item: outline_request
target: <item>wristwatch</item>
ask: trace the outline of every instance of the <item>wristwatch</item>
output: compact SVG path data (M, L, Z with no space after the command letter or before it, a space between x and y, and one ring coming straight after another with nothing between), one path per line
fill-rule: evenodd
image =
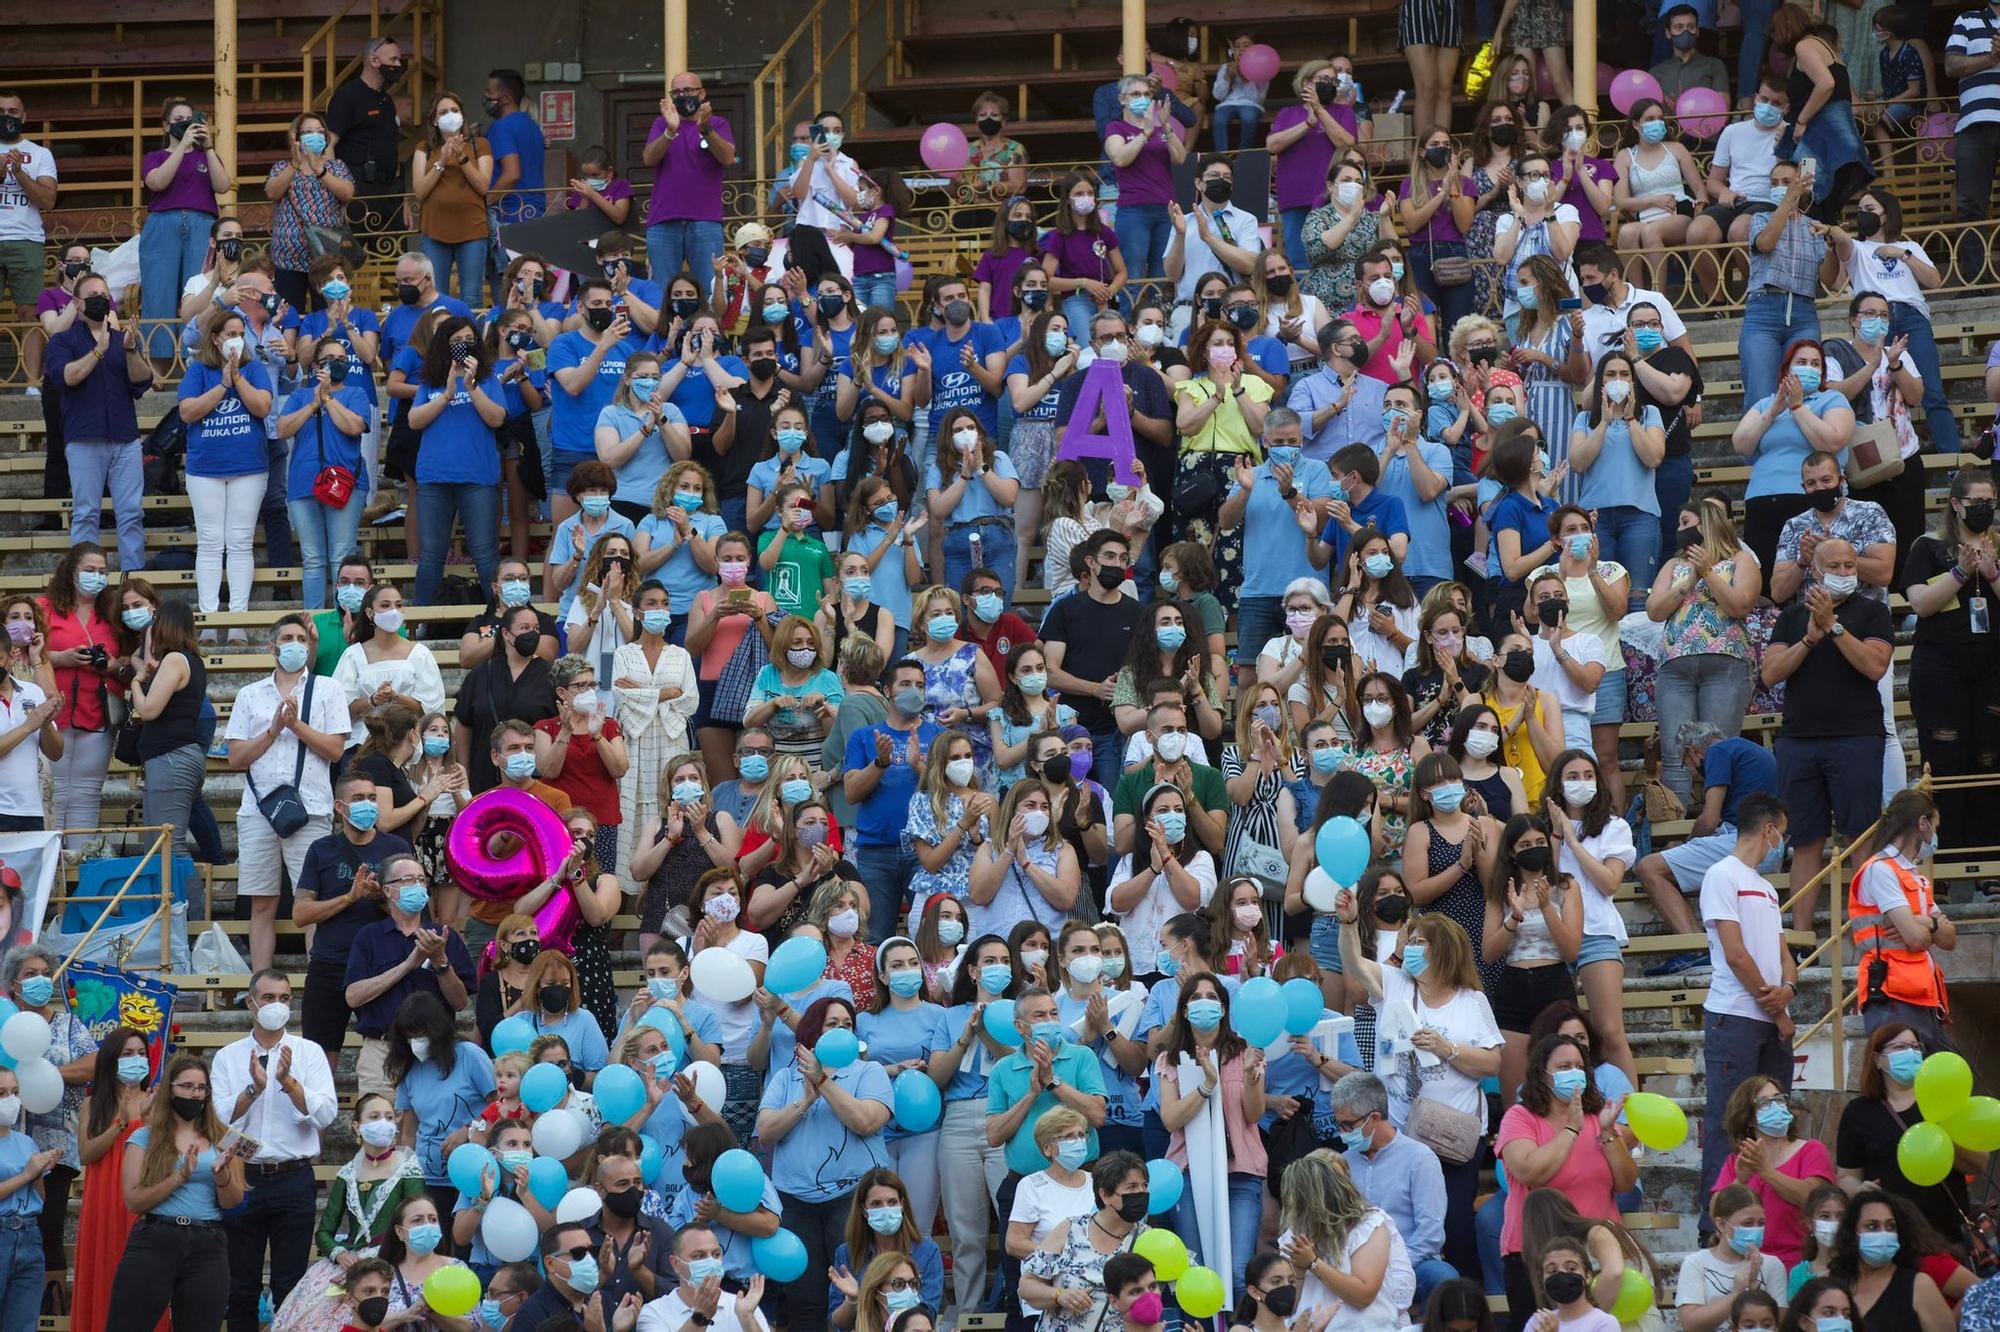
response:
M1843 624L1835 620L1829 631L1831 637L1838 638L1846 635L1846 630Z
M689 1321L699 1327L707 1328L713 1325L714 1321L711 1317L697 1310L691 1310Z

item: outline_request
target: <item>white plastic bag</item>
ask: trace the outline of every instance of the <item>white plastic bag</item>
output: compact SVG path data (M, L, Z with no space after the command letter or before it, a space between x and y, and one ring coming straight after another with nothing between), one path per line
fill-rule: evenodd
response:
M92 271L104 278L115 297L126 288L140 283L139 237L135 235L111 251L92 247L90 261Z
M239 975L247 973L250 969L248 962L236 948L219 923L213 923L197 938L192 951L193 970L196 974L217 975Z

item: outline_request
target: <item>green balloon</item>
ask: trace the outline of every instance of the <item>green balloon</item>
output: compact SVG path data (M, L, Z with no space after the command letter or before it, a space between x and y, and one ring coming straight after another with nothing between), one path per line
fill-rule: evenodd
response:
M1187 1269L1176 1284L1176 1299L1184 1312L1197 1318L1210 1318L1222 1309L1224 1296L1222 1280L1218 1273L1206 1267L1195 1266Z

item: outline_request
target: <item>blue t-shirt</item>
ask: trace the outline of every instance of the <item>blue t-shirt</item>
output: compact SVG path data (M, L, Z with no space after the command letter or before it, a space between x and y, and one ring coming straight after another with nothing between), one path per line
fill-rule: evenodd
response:
M718 586L717 576L701 569L696 562L692 545L679 542L677 528L667 519L650 513L638 523L637 532L647 535L652 551L672 545L672 551L652 575L660 580L668 592L670 609L677 620L687 616L697 593ZM689 513L689 527L693 537L712 541L727 531L727 525L718 514L700 510Z
M1372 528L1386 537L1400 533L1409 536L1410 528L1405 507L1400 499L1383 491L1378 484L1362 501L1350 501L1350 517L1363 528ZM1329 566L1334 572L1334 578L1343 578L1349 535L1340 523L1330 518L1319 540L1333 547L1334 553Z
M25 1170L39 1146L27 1132L15 1129L0 1137L0 1178L14 1178ZM43 1209L42 1191L31 1182L0 1201L0 1216L38 1216Z
M1080 1033L1088 1007L1087 1001L1072 997L1065 987L1057 991L1058 1017L1067 1029L1065 1035L1067 1041L1085 1046L1097 1057L1107 1097L1106 1124L1136 1127L1142 1123L1142 1096L1138 1081L1119 1065L1109 1037L1101 1037L1084 1043Z
M519 379L502 379L507 412L510 418L521 416L529 412ZM541 393L546 405L548 392L546 371L529 368L524 378ZM492 368L496 376L501 376L516 364L518 357L510 357L494 361Z
M355 476L355 495L348 503L365 503L368 487L368 475L361 456L360 436L345 434L323 410L308 421L290 440L292 447L287 476L287 501L312 500L314 479L324 466L346 467ZM351 377L332 393L333 399L366 421L371 413L366 397ZM295 391L285 402L279 414L289 416L313 402L315 387L304 387Z
M1769 425L1758 444L1751 462L1751 473L1744 493L1746 499L1775 495L1797 495L1803 493L1799 469L1812 448L1790 413L1786 412ZM1812 413L1823 417L1831 408L1852 406L1837 389L1823 389L1806 399L1805 405ZM1776 395L1768 395L1754 405L1754 410L1768 414ZM1847 452L1843 449L1837 456L1844 468Z
M1243 574L1239 597L1281 597L1291 580L1302 577L1324 580L1326 571L1313 568L1291 503L1282 497L1268 460L1254 469L1255 483L1246 502L1240 529L1243 552ZM1293 484L1301 498L1319 500L1331 497L1334 489L1329 469L1323 462L1301 456L1293 465ZM1232 480L1228 494L1232 496L1241 489Z
M1385 494L1401 503L1410 541L1401 568L1408 577L1450 578L1451 574L1450 539L1445 491L1425 502L1416 491L1406 451L1415 446L1425 464L1449 485L1452 463L1449 447L1424 439L1400 452L1381 472L1373 494ZM1375 450L1379 458L1384 446L1378 443Z
M186 426L186 469L187 475L222 478L266 473L270 459L270 441L264 420L252 416L234 391L228 391L206 416ZM180 402L200 397L222 382L223 371L198 361L191 364L178 392ZM237 369L241 381L266 392L273 390L272 380L263 366L248 361Z
M416 324L430 310L441 307L453 315L471 319L471 309L457 298L439 293L429 305L398 305L380 320L381 338L377 352L381 359L392 362L397 352L407 346Z
M1709 788L1727 788L1720 820L1726 825L1734 827L1741 799L1752 793L1775 793L1777 788L1775 759L1771 751L1762 745L1740 737L1728 737L1712 742L1703 757L1703 786Z
M973 322L963 337L953 340L944 328L914 330L910 337L924 339L932 358L932 376L931 421L941 423L951 410L962 407L972 410L989 436L997 431L997 397L988 393L961 361L961 349L969 343L977 359L983 362L994 353L1004 351L1010 343L992 325Z
M1043 398L1025 412L1015 412L1016 421L1054 421L1060 399L1060 383L1056 382ZM1026 355L1016 355L1009 362L1006 373L1010 377L1016 374L1027 376L1030 383L1035 382Z
M768 1047L766 1089L770 1087L778 1071L792 1067L796 1048L796 1034L793 1028L780 1019L772 1023ZM800 992L783 996L795 1012L802 1014L813 1003L825 997L839 997L853 1003L851 986L844 980L821 978ZM760 1009L753 1020L760 1024L764 1021ZM753 1040L758 1031L754 1027L751 1034ZM717 806L722 807L718 797Z
M831 468L830 462L802 450L797 456L796 464L800 483L809 487L815 500L821 487L829 483ZM779 475L782 469L782 455L774 455L753 465L745 484L769 500L777 487ZM781 524L781 515L775 507L761 530L774 532Z
M975 1037L944 1092L944 1099L947 1103L974 1100L984 1103L987 1098L987 1076L995 1060L990 1056L985 1041ZM974 1012L974 1004L963 1004L944 1010L944 1033L949 1043L963 1038L965 1026Z
M340 332L333 336L349 353L347 384L360 386L370 406L377 402L377 392L370 369L355 355L350 332ZM323 309L308 313L299 320L299 341L321 341L328 335L329 313ZM349 329L356 332L382 333L382 325L375 312L367 309L354 309L349 315ZM378 337L378 359L383 353L383 346Z
M988 1075L988 1114L1002 1114L1014 1106L1030 1092L1034 1066L1027 1055L1018 1049L996 1063ZM1034 1103L1004 1150L1009 1170L1026 1175L1048 1168L1049 1161L1034 1140L1033 1129L1041 1116L1060 1102L1052 1091L1037 1092ZM1056 1081L1084 1094L1106 1096L1100 1061L1088 1047L1067 1041L1053 1055L1052 1068ZM1099 1154L1097 1131L1093 1128L1088 1131L1088 1160Z
M579 395L568 392L557 377L557 371L579 367L589 358L596 345L595 335L581 328L557 335L547 350L546 362L552 395L550 436L556 454L595 457L594 430L601 412L609 405L624 374L627 358L643 347L643 339L630 335L607 349L594 378Z
M781 1192L811 1203L829 1202L851 1193L866 1170L891 1165L883 1133L857 1136L839 1118L824 1097L818 1097L792 1129L773 1145L770 1180ZM826 1074L853 1098L893 1108L890 1081L880 1064L859 1058L845 1067ZM804 1082L796 1062L775 1070L767 1083L759 1108L778 1109L800 1100Z
M707 429L713 426L716 414L714 385L697 366L688 370L670 397L670 404L678 409L685 423L697 429ZM749 379L747 363L733 355L716 357L718 365L727 373L742 381Z
M920 1000L914 1007L906 1010L888 1003L880 1013L861 1012L857 1017L857 1033L867 1048L866 1058L883 1067L893 1089L895 1080L905 1076L930 1077L923 1067L889 1075L886 1066L912 1060L927 1061L932 1054L952 1043L947 1035L944 1009L933 1003ZM901 1127L893 1116L884 1130L885 1139L892 1141L913 1135Z
M423 431L416 466L416 479L419 483L497 485L501 477L499 453L494 430L480 416L468 389L458 388L442 412ZM504 399L497 377L489 373L478 386L488 399L496 403ZM420 381L414 405L421 406L444 392Z
M757 1274L751 1247L752 1237L733 1230L718 1221L712 1224L717 1239L721 1245L725 1274L745 1282ZM714 1195L698 1193L692 1186L684 1184L668 1200L664 1219L668 1225L679 1229L695 1221L695 1209L698 1202ZM782 1203L775 1186L767 1180L759 1207L776 1215L782 1215Z
M943 1309L944 1270L942 1250L935 1240L927 1237L918 1241L907 1256L918 1274L920 1298L930 1309ZM852 1267L847 1243L836 1245L833 1262L835 1267ZM828 1310L836 1309L843 1298L829 1282ZM878 1247L876 1253L887 1251Z
M953 527L983 518L1011 518L1011 506L1004 505L992 494L983 476L967 481L959 499L945 523L945 527ZM993 474L1006 479L1018 479L1010 455L1004 452L995 452L990 469ZM934 460L925 468L924 485L926 494L933 494L947 487Z
M635 528L629 519L613 510L604 517L602 526L593 533L582 527L584 514L578 512L563 520L555 529L546 559L549 566L559 566L576 559L578 568L569 585L562 589L559 599L558 619L567 615L570 605L581 588L585 567L595 544L605 536L615 534L631 539L635 534Z
M148 1215L168 1217L185 1217L194 1220L216 1221L222 1218L215 1191L214 1169L216 1162L216 1153L212 1147L198 1153L196 1169L191 1177L179 1184L165 1200L154 1207ZM142 1152L150 1140L150 1128L143 1126L133 1132L127 1143L127 1150ZM17 1130L10 1138L27 1140L26 1135ZM16 1166L13 1173L17 1173L21 1166ZM34 1150L30 1139L30 1151Z
M871 600L890 614L896 626L907 631L912 603L904 555L905 547L892 547L876 565L871 575ZM872 520L845 543L843 549L871 557L889 538L888 529Z
M496 202L502 223L538 218L543 210L545 140L540 126L527 112L518 109L494 121L487 131L487 138L494 165L494 176L498 177L502 159L511 154L517 158L519 177L514 188L500 195Z
M900 731L884 722L867 726L849 735L843 768L853 772L876 762L876 736L887 735L893 752L891 766L882 772L875 790L856 807L853 835L856 845L888 847L899 845L904 830L910 801L918 786L918 774L902 760L910 732ZM919 721L915 732L922 753L928 754L933 741L942 729L933 722Z
M640 1128L641 1136L656 1143L661 1149L664 1164L655 1188L667 1193L685 1181L685 1163L682 1143L689 1121L685 1107L677 1095L667 1094Z
M573 1067L588 1072L603 1068L609 1060L608 1048L597 1020L589 1009L579 1006L576 1010L553 1022L545 1021L540 1013L534 1016L536 1035L559 1035L568 1046Z
M642 440L629 458L614 469L616 484L613 494L614 500L650 507L658 481L672 463L664 441L657 429ZM598 420L598 427L611 426L621 440L638 430L642 419L639 413L613 402L603 409ZM687 420L675 405L670 402L661 406L659 425L685 425Z
M1608 422L1601 449L1593 464L1582 473L1578 504L1586 508L1633 507L1656 518L1659 513L1652 468L1643 464L1635 452L1629 423L1621 418ZM1647 403L1639 409L1638 422L1642 425L1662 430L1663 422L1657 407ZM1572 432L1592 429L1587 411L1577 411L1572 422Z
M1507 491L1495 504L1488 519L1489 527L1494 535L1494 550L1498 550L1498 534L1505 529L1519 532L1520 550L1524 555L1549 541L1549 520L1558 505L1555 499L1541 496L1534 504L1522 497L1518 491ZM1507 579L1497 560L1489 568L1489 574L1508 586L1520 586L1520 580Z
M496 1087L491 1061L486 1052L473 1042L456 1041L452 1071L445 1074L433 1058L414 1062L396 1088L396 1110L414 1112L417 1120L417 1156L427 1184L448 1183L443 1145L451 1135L480 1116Z

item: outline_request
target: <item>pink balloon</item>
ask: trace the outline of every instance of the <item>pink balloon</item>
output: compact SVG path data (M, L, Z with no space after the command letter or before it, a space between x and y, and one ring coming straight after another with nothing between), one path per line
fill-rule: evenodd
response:
M1921 122L1920 135L1923 141L1920 147L1920 156L1927 156L1928 160L1955 160L1957 113L1939 112L1930 115Z
M1657 81L1646 70L1628 69L1615 74L1611 82L1609 96L1613 105L1621 113L1630 114L1633 106L1641 100L1648 98L1662 101L1662 91Z
M1711 88L1697 86L1686 89L1676 101L1675 113L1683 129L1701 138L1712 138L1719 134L1726 123L1727 100L1724 94Z
M1158 80L1162 88L1168 92L1177 92L1179 88L1179 77L1177 68L1165 61L1155 60L1151 62L1150 71L1153 77Z
M1609 63L1600 61L1597 66L1596 84L1599 95L1608 94L1616 71Z
M939 122L926 129L920 142L920 155L925 164L934 171L948 173L957 171L964 167L969 158L970 148L964 133L958 126L949 122Z
M895 264L896 288L899 293L908 291L914 283L914 273L913 266L908 260L898 259Z
M560 814L528 792L500 786L477 797L454 819L447 834L446 861L455 882L471 895L489 901L511 901L528 892L559 869L575 843ZM565 889L554 893L534 917L544 945L571 952L573 933L582 920L573 893ZM504 834L516 844L504 855L495 852L494 842Z
M1245 79L1254 82L1266 82L1272 80L1279 71L1281 62L1278 53L1268 45L1259 43L1246 48L1238 59L1238 67Z
M1537 95L1545 100L1554 97L1556 89L1551 72L1544 61L1536 59L1534 63Z

